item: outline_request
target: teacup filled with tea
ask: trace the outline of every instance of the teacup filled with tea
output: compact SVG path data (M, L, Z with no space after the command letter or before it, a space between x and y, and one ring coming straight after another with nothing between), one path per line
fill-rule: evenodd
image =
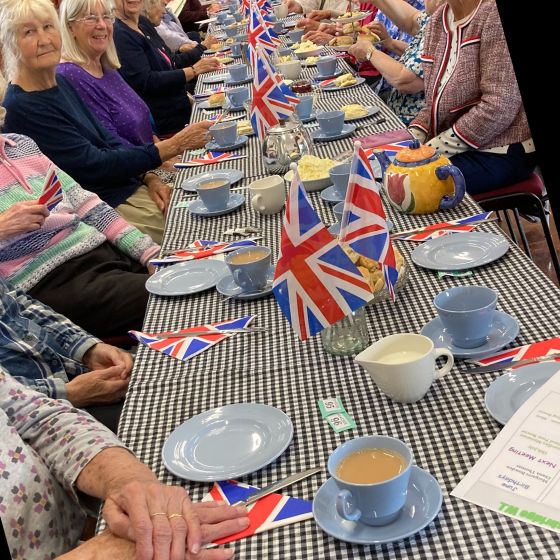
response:
M209 178L199 182L195 189L205 207L210 211L218 211L226 209L230 196L230 183L227 179L219 178Z
M328 461L328 469L338 488L334 506L338 514L344 519L374 526L386 525L397 519L406 501L413 456L411 449L403 442L390 436L373 435L355 438L341 445L332 453Z
M259 291L266 287L268 273L271 263L271 251L269 247L256 245L257 246L244 247L227 254L225 261L228 266L233 277L234 282L245 292Z

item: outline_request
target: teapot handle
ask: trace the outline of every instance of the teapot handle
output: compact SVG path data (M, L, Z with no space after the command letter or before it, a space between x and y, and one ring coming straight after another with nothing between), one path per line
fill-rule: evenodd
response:
M459 204L464 197L466 188L464 176L463 175L459 168L453 165L443 165L435 169L436 176L441 180L446 180L450 175L453 179L455 192L452 197L448 195L444 196L440 202L440 209L445 210L453 208Z

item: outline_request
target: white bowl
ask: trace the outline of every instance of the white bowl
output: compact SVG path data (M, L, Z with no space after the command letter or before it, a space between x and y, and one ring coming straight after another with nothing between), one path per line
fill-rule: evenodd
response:
M302 180L303 185L307 192L320 191L333 184L331 178L327 174L327 177L318 179L306 180ZM289 183L290 183L293 177L292 171L290 170L284 175L284 179Z
M300 60L293 60L293 61L281 63L277 65L277 67L281 74L286 78L292 80L298 79L301 74L302 70L302 64Z
M334 50L340 52L347 52L350 48L350 47L354 45L340 45L342 46L334 45L328 45Z
M313 56L318 56L322 53L323 49L323 47L319 47L319 48L312 50L302 52L298 52L294 51L298 58L304 60L308 57Z

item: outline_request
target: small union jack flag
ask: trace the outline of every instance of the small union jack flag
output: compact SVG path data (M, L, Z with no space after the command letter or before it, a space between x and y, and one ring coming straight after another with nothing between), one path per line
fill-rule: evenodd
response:
M238 319L185 328L177 332L172 332L151 334L138 331L129 331L129 335L148 347L177 359L185 361L199 354L207 349L233 335L233 333L225 334L213 332L223 329L242 328L249 326L256 316L250 315ZM199 331L202 330L208 330L210 334L206 335L184 336L190 331ZM169 334L177 334L177 337L161 338L161 335L167 335Z
M281 237L281 245L273 283L273 292L282 311L301 340L305 340L345 317L372 299L373 295L362 275L321 221L310 202L301 181L296 167L293 172L294 176L289 189Z
M390 157L394 156L405 148L409 148L412 140L406 140L402 141L385 144L379 145L372 148L365 149L365 152L369 160L374 156L374 151L381 150L385 151L386 155Z
M46 176L42 194L38 200L39 204L45 204L50 212L62 201L63 197L62 186L55 170L54 167L50 166Z
M263 142L267 130L282 120L288 119L294 111L294 98L286 96L283 88L280 84L274 71L260 49L256 46L256 52L254 57L255 65L253 69L252 100L250 118L253 129L258 138Z
M248 0L241 0L241 12L244 18L249 16L250 10L250 1Z
M386 285L391 299L395 299L394 287L398 278L395 257L387 225L386 218L379 191L370 163L360 143L356 142L352 161L350 167L350 177L341 220L340 237L341 242L348 244L354 251L363 256L377 261L381 264Z
M422 231L411 234L404 234L394 237L395 239L411 241L417 241L421 242L454 233L467 232L473 231L480 224L472 224L472 222L476 222L488 219L492 211L482 213L455 220L433 224L425 227ZM449 227L455 225L457 227ZM441 229L442 227L447 229Z
M547 356L551 354L560 353L560 336L549 339L529 344L503 351L488 357L476 360L467 360L468 362L480 365L492 365L501 363L506 364L514 361ZM556 361L560 361L557 357Z
M192 250L178 251L166 257L150 259L150 263L157 266L187 260L205 258L213 255L232 251L241 247L256 245L256 241L248 239L227 243L211 240L198 240L192 243Z
M184 168L200 166L214 164L243 158L244 156L239 155L228 152L210 151L203 155L204 156L194 158L183 163L175 163L174 167L179 169Z
M312 502L279 494L271 494L262 498L248 508L249 526L244 530L213 542L215 546L238 540L278 527L312 518ZM210 493L204 497L202 501L224 501L230 504L246 499L258 490L258 488L234 481L216 482Z
M254 71L256 61L255 59L257 46L260 46L263 52L270 57L275 51L278 45L278 43L270 36L268 23L264 21L258 9L257 10L253 4L251 8L251 14L248 26L248 42L251 65Z

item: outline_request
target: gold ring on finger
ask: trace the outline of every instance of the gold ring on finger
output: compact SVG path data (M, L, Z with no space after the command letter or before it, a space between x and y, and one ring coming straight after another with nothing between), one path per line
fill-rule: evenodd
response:
M170 521L172 518L183 517L182 513L173 513L167 516Z
M155 512L151 514L150 513L150 517L153 517L163 515L167 515L167 513L165 512Z

